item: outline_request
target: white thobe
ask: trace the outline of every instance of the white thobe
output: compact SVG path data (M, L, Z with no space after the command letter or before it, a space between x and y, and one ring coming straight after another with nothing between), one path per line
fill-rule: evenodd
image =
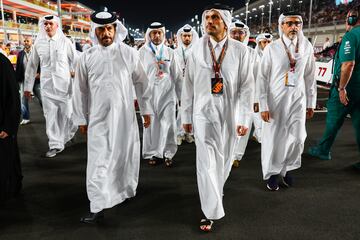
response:
M183 87L182 96L182 120L184 124L193 124L194 133L197 150L196 154L197 170L197 179L202 211L207 219L220 219L225 215L222 202L223 194L223 187L231 169L233 152L237 134L236 129L236 125L243 125L249 127L250 120L252 112L252 102L254 91L254 82L252 74L249 70L250 64L250 60L249 51L240 43L231 39L228 40L228 48L221 67L221 72L224 86L222 95L213 95L211 92L211 80L214 76L212 65L212 60L208 44L208 35L202 38L193 46L192 53L188 60ZM217 58L219 56L223 45L226 39L218 44L211 39L211 41Z
M162 45L163 47L163 59L165 66L163 70L163 76L161 79L157 77L158 70L155 56L149 46L149 44L145 44L139 51L140 55L140 59L144 67L149 79L149 86L151 94L151 102L154 112L154 113L151 117L151 126L143 131L143 159L149 159L153 157L172 159L177 151L176 134L176 104L177 98L180 99L182 78L180 69L176 62L174 51L162 44L157 46L153 45L158 56Z
M184 78L186 63L187 59L191 52L191 46L186 47L180 46L174 50L176 59L178 61L176 61L179 65L181 70L182 70L183 75L182 75ZM180 136L184 136L185 132L183 126L182 127L181 114L181 106L178 106L178 113L176 118L177 128L177 135Z
M263 123L261 153L263 177L266 181L270 176L280 174L285 177L286 172L299 168L301 165L301 155L303 151L304 143L306 136L305 121L306 123L306 108L315 108L316 102L316 96L315 65L312 45L305 38L299 48L299 53L295 55L295 48L296 42L292 43L288 38L284 37L285 44L289 47L292 55L297 61L295 69L297 76L295 83L295 87L289 87L285 86L285 78L286 74L290 69L289 60L282 42L280 38L265 48L263 57L261 63L261 69L258 76L259 86L259 102L260 112L266 111L270 111L270 123Z
M235 145L234 156L233 160L241 160L245 152L249 138L249 137L251 133L252 124L254 124L255 132L258 132L261 127L261 121L259 121L259 115L260 114L252 112L250 121L249 125L249 128L246 134L247 135L237 137L236 146ZM246 47L249 52L251 60L250 65L249 71L253 74L252 78L254 82L254 87L256 84L256 79L258 71L258 67L260 63L260 59L258 55L254 49L250 47ZM255 101L255 97L253 100L252 98L252 103L256 102ZM257 94L255 93L254 97Z
M146 74L139 59L137 51L122 43L114 43L107 47L96 45L82 54L76 70L73 102L74 114L74 121L79 125L88 125L88 157L86 177L86 183L91 212L95 213L120 203L126 199L135 196L138 183L140 160L140 142L138 126L133 100L132 90L134 86L142 115L152 114L149 92L146 92L148 81Z
M33 87L39 64L41 69L40 78L40 86L42 98L43 110L46 122L46 132L49 139L49 149L63 149L65 144L72 138L77 130L77 126L73 124L71 118L72 112L71 107L72 85L70 71L75 62L77 57L75 48L69 39L57 34L51 38L47 37L36 41L34 45L33 50L28 61L25 74L25 84L24 91L32 92Z

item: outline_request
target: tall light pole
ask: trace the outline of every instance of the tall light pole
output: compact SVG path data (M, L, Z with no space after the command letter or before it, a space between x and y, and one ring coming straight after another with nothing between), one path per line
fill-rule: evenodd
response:
M59 22L60 26L59 26L61 30L62 28L62 24L61 9L61 0L57 0L57 6L58 16L60 21Z
M269 0L269 26L271 29L271 20L272 6L273 3L272 0Z
M262 5L258 7L261 9L262 12L261 15L261 27L263 27L263 23L264 11L264 7L266 6Z
M248 17L248 11L249 13L248 8L250 0L247 0L245 4L246 6L246 13L245 24L248 25L247 23Z
M2 22L4 34L4 42L7 43L7 36L5 28L5 22L4 13L3 0L0 0L1 2L0 1L1 6L1 10Z
M310 31L311 25L312 11L313 0L310 0L310 5L309 16L308 31L308 39L310 36Z

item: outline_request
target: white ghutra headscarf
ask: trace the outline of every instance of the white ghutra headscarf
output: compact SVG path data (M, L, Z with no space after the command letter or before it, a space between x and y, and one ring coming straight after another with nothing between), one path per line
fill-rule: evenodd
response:
M228 6L220 4L215 4L205 8L205 10L202 15L202 31L204 36L209 34L206 33L206 18L205 20L206 15L208 12L213 10L219 12L219 13L227 28L227 34L231 33L230 32L230 28L232 20L232 9Z
M159 30L163 32L164 36L164 37L161 44L165 44L164 43L166 40L165 34L166 34L165 26L159 22L154 22L152 23L151 23L149 27L147 29L145 36L145 42L146 40L145 44L148 45L151 41L150 35L151 31L155 30Z
M245 30L246 34L246 36L243 42L240 42L246 46L248 45L249 39L251 34L249 28L246 24L239 20L235 20L237 21L231 23L230 30L230 31L235 28L242 29L240 30Z
M92 41L94 45L98 44L98 40L95 31L96 28L106 26L104 25L115 24L116 26L116 32L114 40L115 44L117 42L121 42L127 37L128 33L128 31L122 23L117 19L116 14L109 12L105 11L102 11L98 12L94 12L91 16L91 25L90 38Z
M177 33L177 39L178 47L182 47L183 45L182 39L181 36L184 33L191 33L192 35L192 40L190 46L194 45L199 39L199 37L197 33L193 27L192 27L188 24L186 24L186 25L179 29Z
M57 24L58 26L56 33L59 37L63 37L66 38L61 28L60 20L57 16L53 15L46 15L42 17L41 18L39 22L39 32L38 36L37 36L34 44L38 41L42 39L46 39L48 36L48 35L45 30L45 22L51 21L52 22Z

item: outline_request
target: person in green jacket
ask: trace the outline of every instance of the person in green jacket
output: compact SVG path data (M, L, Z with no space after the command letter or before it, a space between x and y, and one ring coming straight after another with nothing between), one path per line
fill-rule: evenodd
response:
M325 160L330 160L331 158L330 150L335 140L336 136L344 121L347 115L350 114L355 131L356 139L359 151L360 151L360 27L359 6L358 6L348 12L346 22L348 32L344 36L342 41L335 55L334 64L333 80L327 105L328 110L326 118L326 129L321 139L317 145L310 148L308 152L310 155ZM360 161L353 166L360 170Z

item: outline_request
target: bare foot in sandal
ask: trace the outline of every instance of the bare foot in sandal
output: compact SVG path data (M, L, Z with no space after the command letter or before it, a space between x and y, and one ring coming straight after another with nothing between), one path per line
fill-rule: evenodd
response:
M165 163L166 167L172 167L173 163L172 159L166 158L165 159Z
M200 230L204 231L205 232L209 232L213 229L212 228L214 221L207 219L201 219L200 224Z

